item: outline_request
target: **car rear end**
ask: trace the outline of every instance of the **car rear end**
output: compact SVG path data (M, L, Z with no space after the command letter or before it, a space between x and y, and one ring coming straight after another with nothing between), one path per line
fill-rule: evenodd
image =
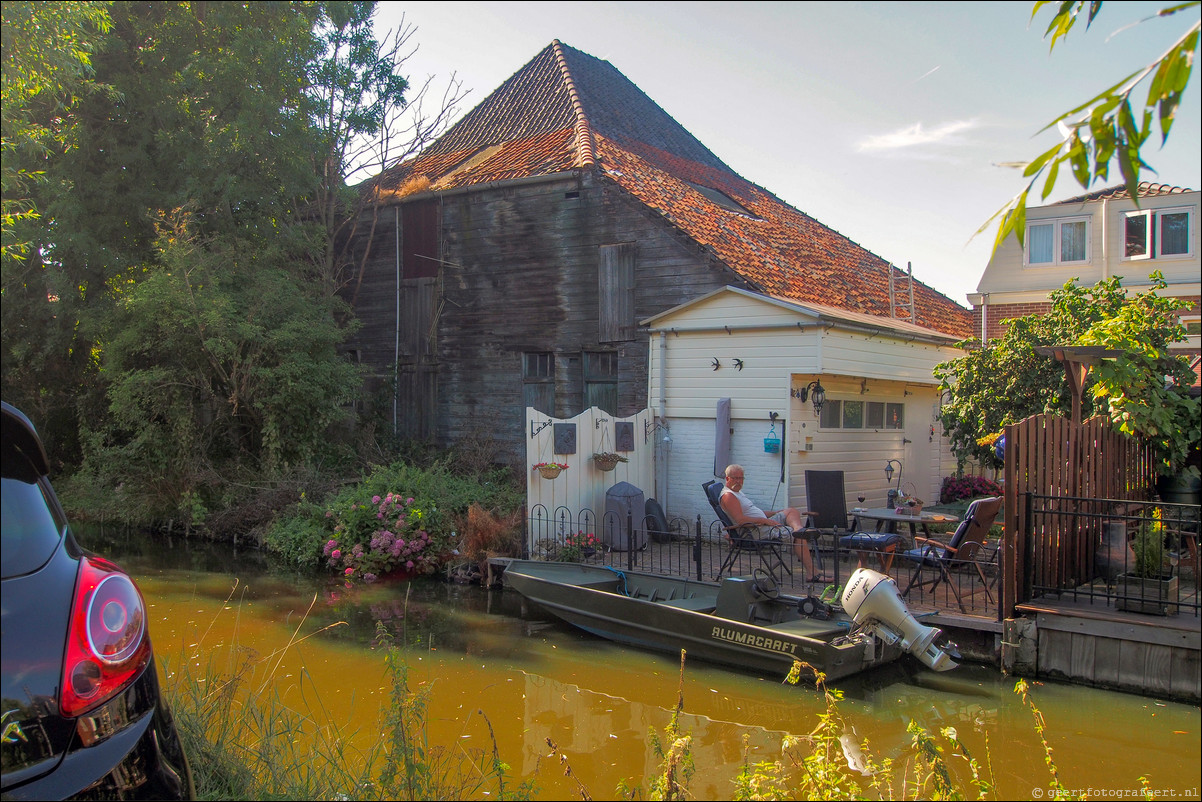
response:
M195 797L191 774L169 711L160 689L147 626L146 607L132 579L116 565L82 550L74 540L48 478L48 463L35 431L25 416L3 403L2 511L2 632L0 708L3 717L2 794L5 799L115 798L130 799L174 799Z

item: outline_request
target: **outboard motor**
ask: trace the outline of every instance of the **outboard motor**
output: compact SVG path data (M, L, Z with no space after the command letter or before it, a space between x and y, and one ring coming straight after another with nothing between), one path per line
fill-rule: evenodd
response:
M860 567L851 576L842 595L842 606L857 624L870 628L887 643L899 645L935 671L947 671L957 666L948 653L933 643L943 633L940 629L921 625L909 611L897 589L896 583L889 576Z

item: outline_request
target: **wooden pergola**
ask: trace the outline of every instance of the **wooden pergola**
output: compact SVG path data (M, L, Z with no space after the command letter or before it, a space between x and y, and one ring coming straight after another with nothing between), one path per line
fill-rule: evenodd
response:
M1083 390L1090 368L1098 366L1106 359L1114 359L1123 355L1125 351L1095 346L1037 346L1033 349L1039 355L1052 357L1063 364L1066 377L1072 393L1072 409L1071 420L1076 423L1081 423L1081 411Z

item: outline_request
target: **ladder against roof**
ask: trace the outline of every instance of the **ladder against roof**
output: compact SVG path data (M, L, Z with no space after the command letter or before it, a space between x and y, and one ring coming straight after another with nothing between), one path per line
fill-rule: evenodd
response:
M894 267L891 263L887 265L890 303L890 316L894 318L907 319L912 323L916 323L916 318L914 300L914 287L912 263L907 262L908 283L908 302L903 295L901 302L898 301Z

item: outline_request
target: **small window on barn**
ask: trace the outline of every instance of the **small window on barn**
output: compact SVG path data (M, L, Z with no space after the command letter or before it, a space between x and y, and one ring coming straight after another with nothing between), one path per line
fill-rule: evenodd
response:
M617 414L618 398L618 355L613 352L586 352L584 354L584 409L595 406L611 414Z
M524 405L548 415L554 415L555 365L554 354L549 352L525 352L523 356L523 385Z
M402 275L404 279L429 278L437 277L441 257L439 232L440 226L440 209L437 199L407 203L402 206Z
M636 332L634 293L635 269L635 243L621 243L600 246L598 272L598 341L602 343L622 342L634 340Z

